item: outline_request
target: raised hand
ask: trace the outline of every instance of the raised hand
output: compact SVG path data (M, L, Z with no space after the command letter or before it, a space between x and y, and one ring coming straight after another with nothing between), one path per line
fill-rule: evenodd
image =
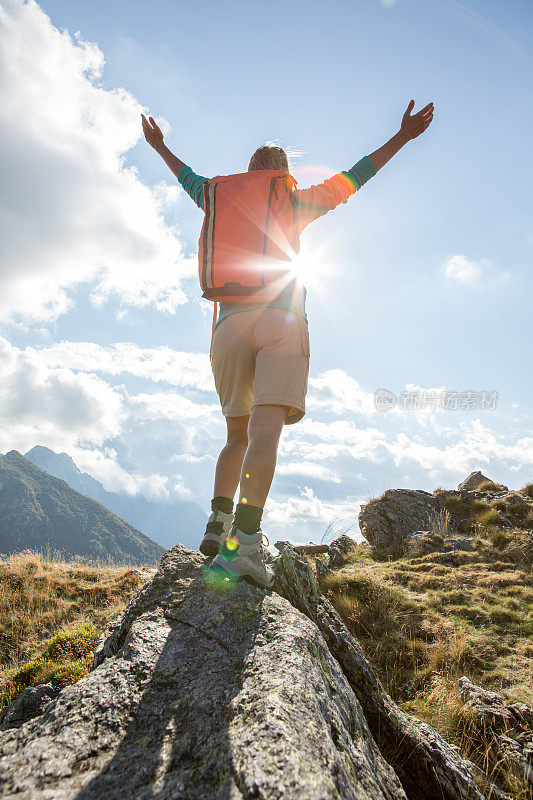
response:
M425 131L432 121L434 108L432 101L420 111L413 115L410 114L414 106L414 100L411 100L402 118L401 133L407 141L415 138Z
M157 151L164 143L164 139L163 134L153 118L150 116L148 121L145 116L141 113L143 131L147 142Z

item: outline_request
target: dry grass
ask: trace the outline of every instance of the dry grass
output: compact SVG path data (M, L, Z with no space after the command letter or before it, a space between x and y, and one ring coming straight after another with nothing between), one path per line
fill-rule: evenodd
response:
M438 537L441 541L450 535L450 513L448 509L442 509L438 513L430 515L429 526L431 532L434 537Z
M486 480L477 487L476 491L483 492L494 492L494 493L506 491L506 488L502 485L494 482L490 480Z
M0 710L26 686L49 681L59 686L75 681L88 671L98 638L109 620L118 614L137 591L144 579L138 567L98 567L87 565L81 561L69 563L34 552L25 552L0 561Z
M512 739L516 737L512 730L495 731L483 720L472 713L468 704L464 704L457 694L455 681L442 675L436 675L425 697L403 704L403 708L426 721L443 734L448 741L459 746L463 757L469 759L482 770L486 778L480 781L482 790L491 797L491 783L495 783L506 791L516 800L530 800L531 796L523 776L518 774L516 766L511 763L502 749L500 737L502 734Z
M520 493L525 495L531 499L533 499L533 483L529 483L520 490L519 489Z

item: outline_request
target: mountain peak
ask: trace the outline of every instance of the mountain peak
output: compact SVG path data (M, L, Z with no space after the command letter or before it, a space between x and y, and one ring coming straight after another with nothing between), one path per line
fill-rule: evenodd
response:
M65 452L57 453L49 448L37 444L23 455L38 466L47 471L52 463L56 469L61 469L77 476L81 476L83 474L77 466L71 456ZM63 475L60 476L66 480L69 480Z

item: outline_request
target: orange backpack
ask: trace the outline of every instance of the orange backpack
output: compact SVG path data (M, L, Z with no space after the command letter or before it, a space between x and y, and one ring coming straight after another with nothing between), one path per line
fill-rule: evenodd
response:
M293 210L290 193L296 184L295 179L284 170L258 170L240 174L214 177L204 184L204 205L205 215L199 242L199 278L204 298L217 302L240 303L268 302L278 296L290 267L282 267L282 262L290 261L299 249L299 242L293 223Z

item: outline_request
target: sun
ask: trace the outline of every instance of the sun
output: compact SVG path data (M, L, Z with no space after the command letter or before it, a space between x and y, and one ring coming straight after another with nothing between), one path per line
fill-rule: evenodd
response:
M332 262L331 254L326 241L320 245L313 244L313 246L303 243L300 252L293 260L291 266L291 270L297 277L299 282L306 287L319 295L323 295L327 293L332 277L337 274L337 265Z

